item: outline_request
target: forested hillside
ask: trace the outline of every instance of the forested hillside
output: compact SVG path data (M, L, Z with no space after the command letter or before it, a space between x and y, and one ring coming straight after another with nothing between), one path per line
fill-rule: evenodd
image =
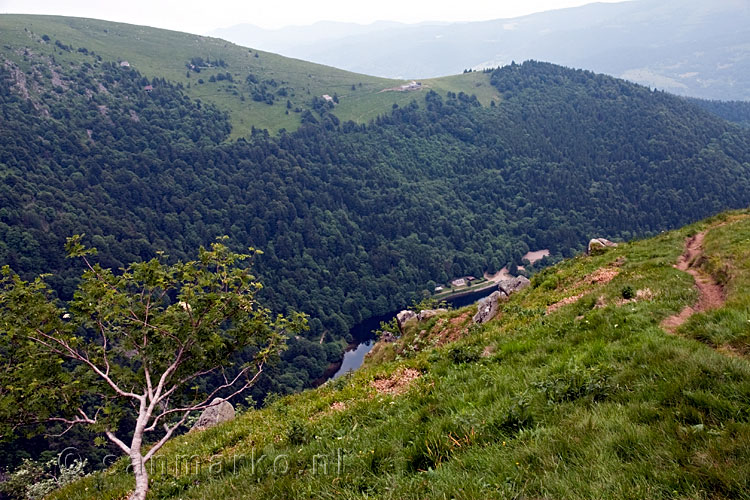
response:
M691 102L729 121L734 122L746 127L750 127L750 102L744 101L723 101L696 99L687 99Z
M115 267L164 251L176 259L226 233L237 248L253 245L265 252L258 265L268 302L279 311L291 307L311 314L310 342L300 338L287 354L272 383L269 378L256 389L258 397L269 390L297 390L321 375L329 362L341 356L340 340L355 322L399 308L437 283L468 274L479 276L520 260L529 249L550 248L555 255L572 255L591 235L626 238L658 232L726 208L746 206L750 201L750 134L680 99L608 77L534 62L502 68L487 76L504 100L498 105L485 106L474 96L425 90L424 103L397 107L368 125L340 121L331 111L333 104L313 98L298 131L275 136L259 129L249 138L228 142L231 126L226 113L185 95L183 86L163 79L146 79L136 70L79 49L84 62L59 64L54 57L27 51L20 65L6 58L0 76L3 123L0 150L0 262L28 275L53 271L52 281L63 296L72 292L74 271L63 260L63 241L73 233L86 233L87 242L99 249L103 265Z

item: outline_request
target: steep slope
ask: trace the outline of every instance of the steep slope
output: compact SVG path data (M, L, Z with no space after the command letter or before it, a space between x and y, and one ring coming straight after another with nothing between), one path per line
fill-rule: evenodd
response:
M750 266L750 211L722 215L651 239L627 243L595 257L579 256L535 275L532 286L501 303L499 317L481 327L469 325L475 306L450 312L409 328L396 343L383 345L378 357L356 373L307 392L276 401L263 410L244 413L235 421L210 430L175 438L158 457L152 477L154 497L191 499L208 498L504 498L746 498L750 487L750 350ZM662 320L699 300L692 275L675 268L686 245L697 234L704 235L700 267L724 288L726 303L713 311L698 313L671 335L659 326ZM121 461L108 472L98 473L52 496L65 500L122 498L132 485Z
M303 110L312 109L313 99L326 95L335 96L339 102L334 113L343 121L352 120L362 124L390 110L393 104L404 105L416 97L414 93L381 91L399 86L406 82L366 76L242 47L219 39L153 28L89 19L51 16L0 15L0 63L10 62L26 70L26 58L30 56L54 58L57 63L78 65L95 60L126 62L148 79L161 78L182 86L185 93L192 98L208 102L229 113L233 137L249 136L253 128L277 131L281 129L294 130L299 126ZM435 90L476 93L486 105L496 96L485 75L471 75L423 82Z
M526 251L549 248L555 260L578 251L592 234L620 238L659 232L727 208L750 204L750 135L684 100L608 77L536 62L445 79L419 91L373 93L374 99L400 99L399 103L372 100L374 121L364 124L340 119L344 101L336 107L312 93L303 99L307 109L296 114L300 129L275 135L256 128L235 141L238 119L231 106L190 94L202 85L229 86L233 61L212 54L195 55L184 35L125 26L116 44L107 38L119 25L91 23L102 31L88 40L86 21L55 18L29 18L30 28L4 31L0 72L0 261L27 276L49 272L58 294L70 294L77 273L63 257L63 241L73 233L86 233L86 242L98 248L100 263L113 268L163 252L181 259L225 233L237 249L252 246L265 250L257 271L266 285L263 300L279 312L291 307L311 314L310 333L291 340L279 364L255 388L252 395L259 402L270 393L291 393L310 386L341 354L352 325L371 316L389 313L455 276L493 272L507 264L519 264ZM237 86L267 97L273 85L258 73ZM159 64L174 71L175 80L161 76ZM460 91L467 82L484 98ZM137 52L162 47L151 57ZM84 23L60 33L66 23ZM118 51L133 59L126 66ZM185 69L186 62L203 69Z
M137 70L81 53L87 60L73 65L30 51L20 63L6 63L0 79L0 97L5 122L0 135L0 261L29 276L52 271L51 281L63 296L71 293L77 272L68 266L62 249L66 236L86 232L88 242L99 249L103 265L116 268L162 251L179 259L226 233L237 248L253 246L266 252L258 264L267 303L280 312L290 307L311 315L311 331L286 355L278 372L257 387L256 400L271 391L295 392L321 376L330 362L338 360L350 327L368 317L390 313L452 278L468 275L480 276L520 262L528 250L549 249L556 258L576 252L592 234L625 239L678 226L721 210L750 204L750 135L679 98L600 75L532 62L483 74L503 101L486 107L472 95L423 91L424 103L398 107L367 126L340 121L324 103L305 113L305 124L296 132L274 136L258 131L247 139L227 141L232 122L218 108L190 98L179 83L146 78Z
M247 39L238 28L216 32L233 41L250 40L265 49L354 71L390 77L436 76L460 72L467 68L495 67L529 59L536 59L605 73L680 94L713 99L750 100L749 46L750 40L750 6L743 0L635 0L617 3L594 3L582 7L551 11L518 18L480 22L427 25L366 26L342 28L335 37L328 31L316 40L314 27L306 27L304 41L294 45L290 43L303 28L287 28L282 39L273 32L252 31Z

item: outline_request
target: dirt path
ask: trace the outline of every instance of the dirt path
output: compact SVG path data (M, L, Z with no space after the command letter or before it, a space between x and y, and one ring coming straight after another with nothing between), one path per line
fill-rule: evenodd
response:
M685 307L679 314L666 318L661 325L668 332L673 333L693 315L697 312L703 312L721 307L725 301L723 289L710 275L704 272L697 267L700 258L703 254L703 242L707 231L703 231L686 240L684 253L680 257L675 267L692 275L699 292L698 302L694 305Z

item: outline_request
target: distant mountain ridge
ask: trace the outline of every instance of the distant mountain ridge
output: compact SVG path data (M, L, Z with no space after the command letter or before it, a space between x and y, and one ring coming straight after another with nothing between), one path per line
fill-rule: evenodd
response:
M707 2L696 0L635 0L614 4L595 3L581 7L551 11L518 18L466 23L406 25L394 23L376 23L368 26L324 23L306 27L292 27L280 30L245 29L241 26L218 30L211 34L239 43L353 71L393 78L430 77L455 73L471 68L494 67L530 59L542 60L609 74L678 94L711 99L750 100L750 3L740 0L718 0Z

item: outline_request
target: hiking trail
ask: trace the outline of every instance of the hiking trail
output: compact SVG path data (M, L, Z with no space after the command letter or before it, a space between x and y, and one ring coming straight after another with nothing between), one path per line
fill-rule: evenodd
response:
M672 334L694 314L719 308L725 303L725 296L722 288L711 275L703 271L699 267L700 260L703 255L703 242L708 229L687 239L685 243L685 249L674 267L693 276L699 295L698 301L692 306L687 306L678 314L666 318L661 324L662 328Z

